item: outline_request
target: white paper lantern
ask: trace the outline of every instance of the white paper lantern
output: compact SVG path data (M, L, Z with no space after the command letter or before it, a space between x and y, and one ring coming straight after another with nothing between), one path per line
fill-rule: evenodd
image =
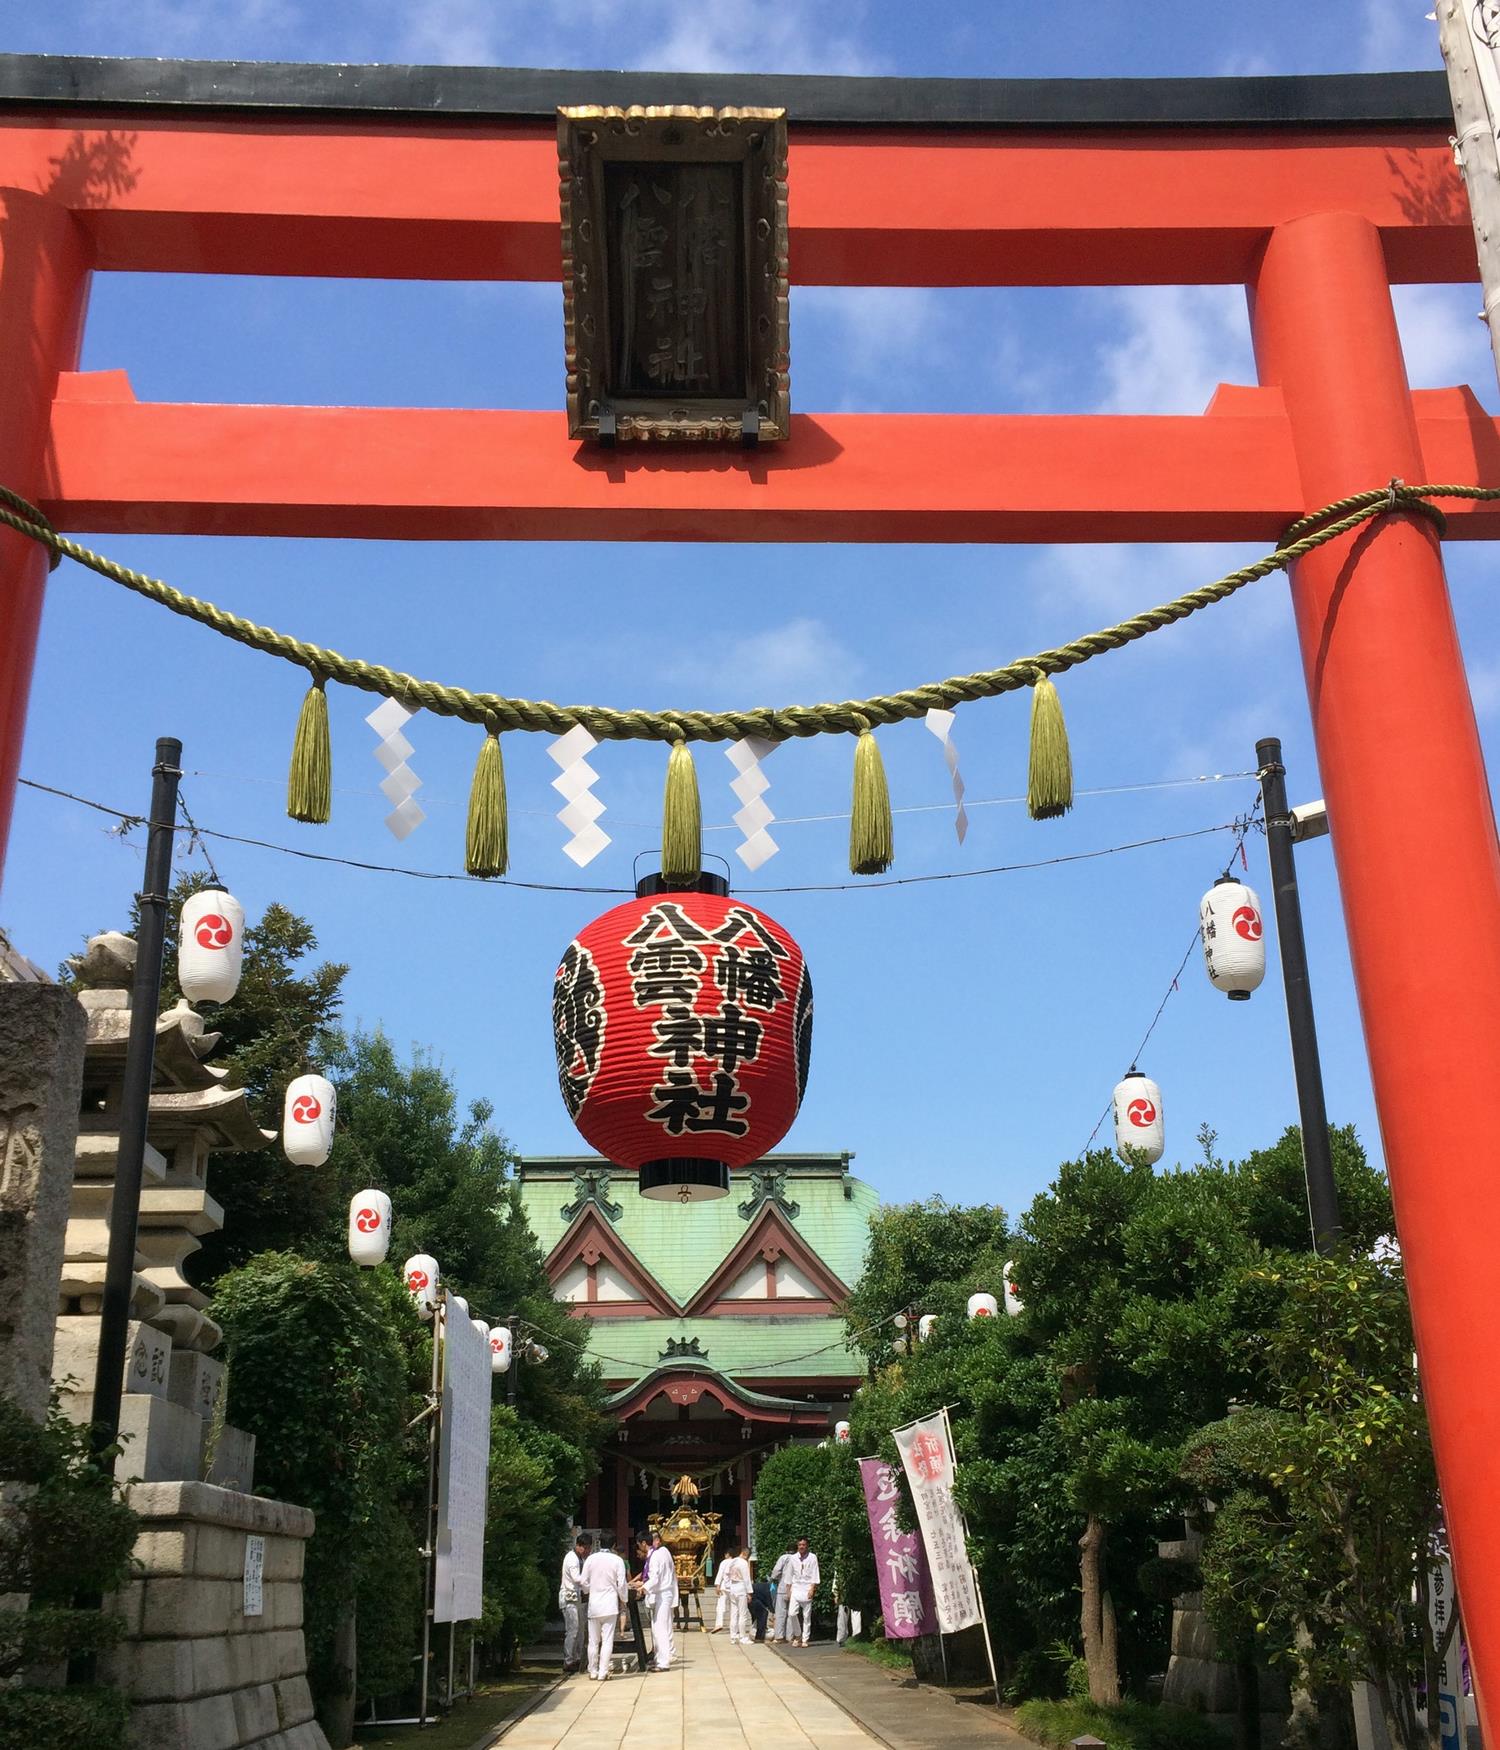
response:
M1245 1000L1263 981L1266 960L1263 918L1257 894L1245 884L1223 876L1204 896L1200 905L1200 921L1206 969L1214 988L1227 993L1231 1000Z
M468 1302L463 1296L451 1293L447 1298L447 1306L453 1313L466 1317L471 1316Z
M488 1343L489 1327L485 1321L474 1316L470 1321L472 1326L485 1342Z
M432 1317L436 1306L436 1294L440 1276L437 1260L426 1254L417 1254L408 1258L403 1268L403 1279L419 1314L424 1321Z
M387 1256L391 1239L392 1207L390 1198L382 1191L372 1188L360 1191L351 1199L348 1222L347 1245L350 1258L361 1267L370 1268L381 1264Z
M189 1002L226 1002L234 996L240 983L243 955L244 913L239 902L223 890L211 889L194 894L183 903L179 917L178 982L183 995Z
M1159 1085L1133 1067L1113 1091L1113 1111L1117 1150L1126 1158L1128 1150L1154 1165L1161 1157L1165 1148L1163 1104Z
M327 1161L332 1147L336 1117L336 1090L328 1079L320 1075L310 1074L294 1078L287 1088L284 1106L283 1145L287 1159L295 1165L320 1166Z
M1012 1262L1007 1262L1004 1269L1003 1299L1005 1312L1009 1316L1018 1316L1024 1309L1018 1287L1013 1278L1014 1266Z
M918 1330L918 1340L924 1342L930 1338L936 1326L937 1320L937 1315L931 1314L925 1314L919 1319Z
M980 1292L970 1295L967 1304L967 1311L969 1319L997 1317L999 1308L996 1299L991 1293Z
M834 1435L837 1444L849 1444L851 1437L851 1426L849 1422L841 1420L835 1423Z
M496 1325L489 1328L488 1339L491 1355L492 1373L502 1374L508 1371L511 1364L512 1334L508 1325Z

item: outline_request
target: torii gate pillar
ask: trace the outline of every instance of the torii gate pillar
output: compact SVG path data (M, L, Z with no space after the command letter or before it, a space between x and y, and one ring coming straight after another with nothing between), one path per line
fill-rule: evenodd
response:
M39 497L58 372L77 368L91 264L88 246L69 210L46 196L14 188L0 188L0 358L5 361L4 419L0 419L0 480L33 502ZM48 554L33 541L0 526L0 869L4 866L48 565Z
M1298 561L1292 591L1373 1084L1406 1264L1422 1378L1475 1669L1500 1672L1500 1516L1493 1508L1500 1444L1495 1271L1500 1232L1500 1157L1486 1115L1500 1090L1500 858L1492 803L1435 530L1417 517L1385 518ZM1290 221L1271 235L1249 296L1261 381L1283 391L1306 503L1317 506L1395 475L1417 485L1424 469L1379 234L1363 217L1338 212Z

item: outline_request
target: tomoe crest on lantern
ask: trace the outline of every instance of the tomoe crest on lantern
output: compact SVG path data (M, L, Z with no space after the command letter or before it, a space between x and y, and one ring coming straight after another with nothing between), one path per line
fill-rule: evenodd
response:
M835 1423L834 1432L835 1444L846 1445L851 1442L851 1426L848 1421L840 1420Z
M492 1373L506 1373L511 1365L512 1351L512 1333L508 1325L495 1325L489 1329L488 1339L491 1356Z
M781 926L754 907L731 897L722 878L704 875L694 891L666 888L656 876L641 882L636 898L594 919L564 951L553 986L553 1022L560 1088L570 1115L585 1139L611 1161L637 1171L641 1194L664 1200L694 1201L727 1194L730 1170L761 1158L783 1138L796 1116L806 1083L811 1047L812 989L800 947Z
M420 1316L425 1320L430 1319L435 1309L438 1283L440 1274L437 1262L431 1255L415 1254L407 1259L403 1269L403 1280Z
M1213 985L1234 1000L1246 1000L1263 980L1266 961L1263 916L1257 894L1246 885L1224 875L1204 896L1200 905L1200 922L1206 970Z
M297 1165L320 1166L326 1162L332 1147L336 1117L336 1091L332 1083L322 1075L306 1074L294 1078L288 1085L284 1102L283 1145L287 1159Z
M1004 1267L1003 1298L1004 1310L1008 1316L1017 1317L1024 1309L1018 1285L1014 1279L1014 1264L1008 1260Z
M237 899L220 889L206 889L191 896L183 903L179 917L178 982L183 995L189 1002L227 1002L234 996L240 983L243 955L244 912Z
M967 1304L967 1314L970 1319L983 1318L995 1318L998 1314L998 1304L994 1295L987 1292L977 1292L969 1296Z
M1157 1084L1133 1066L1113 1091L1113 1114L1117 1150L1125 1159L1142 1158L1153 1166L1164 1153L1164 1119L1161 1093Z
M383 1262L387 1255L391 1239L392 1207L390 1198L381 1190L370 1188L356 1193L350 1203L347 1236L347 1250L352 1261L364 1268L373 1267Z

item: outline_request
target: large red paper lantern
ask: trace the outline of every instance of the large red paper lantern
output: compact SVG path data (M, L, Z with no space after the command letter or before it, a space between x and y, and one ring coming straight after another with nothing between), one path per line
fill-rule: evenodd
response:
M637 1171L643 1196L692 1202L727 1195L730 1169L758 1160L785 1136L798 1110L807 1078L812 1028L812 989L801 950L782 926L746 902L731 898L721 877L704 876L696 892L666 888L656 876L642 881L636 898L605 913L582 931L563 954L554 985L553 1016L561 1092L583 1138L614 1163Z

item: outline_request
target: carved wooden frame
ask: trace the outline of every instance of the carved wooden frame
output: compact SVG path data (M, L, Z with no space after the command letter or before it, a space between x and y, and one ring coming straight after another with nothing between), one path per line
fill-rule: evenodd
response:
M570 436L598 441L766 442L784 439L790 433L786 120L784 109L572 106L557 111L562 238L567 412ZM686 396L679 401L614 398L611 394L607 267L603 216L603 168L606 163L643 159L655 162L738 163L742 168L748 380L744 401Z

